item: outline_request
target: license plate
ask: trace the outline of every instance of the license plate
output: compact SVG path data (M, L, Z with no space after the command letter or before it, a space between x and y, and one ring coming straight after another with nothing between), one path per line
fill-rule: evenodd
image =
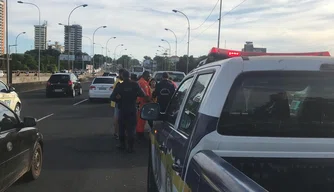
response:
M58 92L63 92L63 90L61 89L56 89L53 91Z
M99 90L106 90L106 88L99 88Z

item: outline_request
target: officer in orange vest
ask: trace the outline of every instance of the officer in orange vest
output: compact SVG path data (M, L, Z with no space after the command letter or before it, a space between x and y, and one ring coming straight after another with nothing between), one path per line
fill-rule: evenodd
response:
M137 135L139 140L144 138L144 132L146 121L140 118L140 113L143 106L145 104L150 102L151 94L151 92L149 84L150 74L148 71L144 71L141 77L138 81L139 86L145 94L147 97L144 98L140 97L137 98L137 102L139 103L139 109L137 115L137 124L136 129Z

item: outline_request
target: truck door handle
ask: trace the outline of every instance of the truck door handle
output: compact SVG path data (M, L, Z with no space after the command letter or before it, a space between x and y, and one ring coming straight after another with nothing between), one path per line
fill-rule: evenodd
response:
M179 165L180 164L173 163L172 168L173 170L179 173L181 173L183 168L183 166Z
M167 147L166 146L162 144L163 145L159 145L159 150L166 154L167 152Z

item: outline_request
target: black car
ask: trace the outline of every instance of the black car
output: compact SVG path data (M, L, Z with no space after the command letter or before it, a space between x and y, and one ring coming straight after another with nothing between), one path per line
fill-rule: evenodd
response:
M53 74L47 82L46 91L46 97L50 97L57 94L65 94L74 97L78 94L79 95L83 94L82 93L82 87L80 82L76 76L72 73L56 73L58 74Z
M31 180L37 179L41 174L43 158L43 136L36 127L36 119L31 117L26 117L21 120L19 116L4 104L0 103L0 182L0 192L2 192L23 176Z

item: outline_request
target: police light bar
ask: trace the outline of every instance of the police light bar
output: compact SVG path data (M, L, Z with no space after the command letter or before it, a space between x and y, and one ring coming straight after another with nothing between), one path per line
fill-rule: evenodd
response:
M217 54L226 55L227 57L231 57L250 56L331 56L329 52L328 51L316 52L295 53L271 53L253 52L245 52L232 50L216 48L214 46L209 53L209 55L212 54Z

